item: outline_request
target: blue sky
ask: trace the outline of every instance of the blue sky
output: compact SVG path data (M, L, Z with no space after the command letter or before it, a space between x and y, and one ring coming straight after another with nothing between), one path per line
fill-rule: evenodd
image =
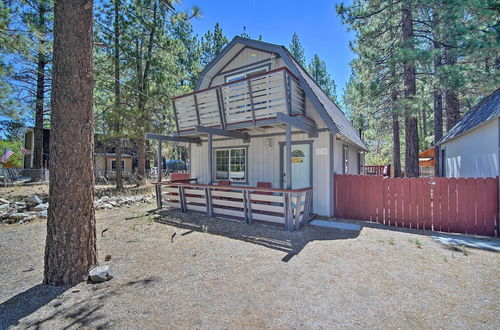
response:
M294 31L298 34L306 53L307 63L316 52L326 63L331 74L337 85L337 93L339 98L350 74L349 62L355 57L349 47L349 41L353 39L353 33L347 31L346 26L342 25L340 17L336 13L334 5L343 1L315 0L311 1L279 0L184 0L177 8L183 10L190 8L194 5L200 6L202 13L202 18L191 21L196 34L202 35L208 30L212 29L218 21L228 39L243 32L243 27L246 26L246 32L255 40L261 34L264 41L288 46Z

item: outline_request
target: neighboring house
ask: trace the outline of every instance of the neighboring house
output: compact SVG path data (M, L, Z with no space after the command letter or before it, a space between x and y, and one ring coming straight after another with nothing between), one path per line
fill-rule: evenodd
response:
M106 178L110 179L115 177L116 163L115 147L110 142L106 143L101 140L99 135L95 135L95 173L98 178ZM129 143L124 145L122 152L122 169L124 177L130 177L137 168L137 160L135 143L129 141ZM34 128L27 128L24 134L24 148L30 151L29 155L24 156L23 167L24 170L33 169L33 157L34 135ZM48 170L49 167L49 151L50 129L44 129L43 152L43 167Z
M499 158L500 138L500 89L497 89L495 92L485 98L470 110L439 140L437 144L439 149L440 161L440 175L446 177L497 177L500 173L500 162Z
M172 136L146 135L146 138L190 143L190 178L196 178L198 183L212 185L229 183L233 186L247 186L256 187L264 183L273 188L297 189L308 187L312 188L312 213L329 217L334 214L333 195L334 174L361 174L367 149L364 143L345 115L283 46L257 41L236 36L203 70L194 92L173 99L176 118L177 132ZM292 168L290 177L287 168Z
M30 153L23 156L23 169L33 169L33 160L34 138L34 128L30 127L25 130L24 135L24 148L30 151ZM47 169L49 162L49 147L50 133L50 129L43 129L43 158L42 164L43 168Z
M116 177L116 170L117 162L115 153L95 153L95 171L97 175L97 178L103 178L111 179ZM133 166L133 159L137 157L124 153L121 157L121 163L122 173L123 177L128 178L132 176L133 170L138 166Z
M419 153L419 159L420 175L423 176L434 176L435 174L435 155L436 149L437 148L433 147Z

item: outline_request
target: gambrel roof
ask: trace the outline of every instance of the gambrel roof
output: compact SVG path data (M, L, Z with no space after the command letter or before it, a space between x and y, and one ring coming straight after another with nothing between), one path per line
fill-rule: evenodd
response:
M483 99L463 116L441 139L436 143L439 145L449 141L475 128L480 125L489 121L492 119L500 116L500 89L497 90Z
M201 89L203 83L210 78L209 73L218 65L220 60L227 54L231 52L236 53L235 48L239 45L240 48L245 46L264 51L275 53L282 58L287 67L294 75L298 77L300 85L326 124L330 131L334 134L338 133L366 152L367 148L357 132L344 114L339 108L327 95L300 64L295 59L284 46L264 42L236 36L202 71L195 90Z

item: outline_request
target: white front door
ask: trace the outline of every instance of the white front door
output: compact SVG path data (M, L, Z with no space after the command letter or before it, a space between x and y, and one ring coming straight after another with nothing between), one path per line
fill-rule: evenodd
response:
M292 185L291 189L298 189L312 186L311 179L311 144L292 144L292 175L291 179ZM286 181L288 173L287 168L287 162L286 145L283 145L282 150L282 170L283 168L282 178L283 182L282 187L286 189L287 187Z

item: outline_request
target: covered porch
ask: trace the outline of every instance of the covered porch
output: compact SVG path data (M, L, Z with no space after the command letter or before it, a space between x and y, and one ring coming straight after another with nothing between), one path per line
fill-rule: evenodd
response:
M244 221L248 223L264 223L279 226L291 231L299 229L306 224L311 214L312 188L292 189L283 189L259 187L210 185L185 182L156 182L158 207L187 212L198 212L211 217L218 217Z

